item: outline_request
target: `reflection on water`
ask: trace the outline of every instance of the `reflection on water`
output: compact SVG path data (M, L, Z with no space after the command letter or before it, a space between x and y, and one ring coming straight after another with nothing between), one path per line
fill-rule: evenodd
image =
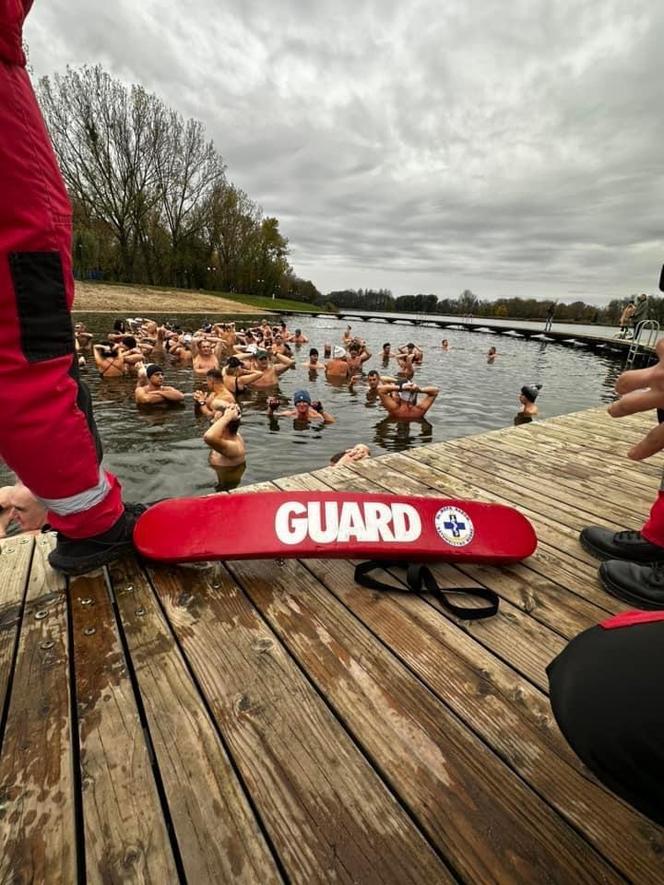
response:
M519 426L525 424L532 423L533 419L532 415L526 415L520 412L514 417L514 422L513 422L515 426Z
M409 421L397 420L387 415L374 426L373 442L381 448L391 451L401 451L425 444L433 441L433 425L425 418Z
M584 351L553 344L475 332L447 330L451 350L443 352L438 328L355 322L353 332L366 339L375 356L365 364L365 372L377 367L383 375L396 375L395 360L384 361L380 355L382 343L390 340L393 351L413 338L425 348L424 364L416 370L415 380L419 385L434 384L441 393L425 419L408 423L389 419L363 379L354 385L327 382L324 372L305 369L309 348L340 343L345 323L331 318L297 318L297 322L310 342L294 350L297 368L282 375L277 389L249 392L240 398L243 414L241 432L247 444L247 465L242 475L219 476L208 462L208 450L201 440L207 421L194 415L192 393L205 385L189 368L177 368L165 363L166 381L186 392L184 409L138 410L133 399L134 382L129 379L101 379L92 365L81 371L91 389L98 423L106 455L105 464L122 478L126 499L150 501L165 497L200 494L325 467L333 454L358 443L368 443L373 454L401 451L432 442L512 425L522 384L543 384L538 400L540 419L593 406L613 400L613 388L622 363ZM267 397L276 393L284 406L292 404L293 391L305 387L337 420L331 425L302 423L291 418L273 419L267 415ZM85 315L86 325L98 335L112 328L112 315ZM202 317L178 317L181 327L198 328ZM499 349L495 363L487 364L486 353L492 343Z

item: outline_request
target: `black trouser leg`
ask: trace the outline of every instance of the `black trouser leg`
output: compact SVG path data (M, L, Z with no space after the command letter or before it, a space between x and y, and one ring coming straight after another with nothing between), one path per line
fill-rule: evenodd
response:
M579 757L604 784L626 801L660 825L664 825L664 621L660 621L613 629L593 627L572 640L548 668L552 709L563 734Z

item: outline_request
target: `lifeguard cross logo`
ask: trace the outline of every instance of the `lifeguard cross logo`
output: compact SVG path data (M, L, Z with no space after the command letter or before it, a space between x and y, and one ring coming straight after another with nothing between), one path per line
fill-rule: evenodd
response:
M391 503L364 501L360 502L314 501L303 503L294 501L282 504L276 512L274 527L277 538L284 544L293 545L304 542L307 537L317 544L327 544L352 541L399 543L416 541L420 536L422 528L419 513L413 506L399 502Z
M436 513L435 520L436 529L440 537L447 543L455 547L461 547L467 545L472 539L474 535L474 527L470 518L464 511L457 508L449 507L442 508Z

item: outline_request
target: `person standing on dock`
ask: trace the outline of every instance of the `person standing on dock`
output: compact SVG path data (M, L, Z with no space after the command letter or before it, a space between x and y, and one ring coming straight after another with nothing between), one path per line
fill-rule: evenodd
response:
M556 308L557 301L550 304L550 305L547 311L545 319L544 333L551 331L552 325L554 319Z
M71 315L74 292L72 264L72 210L53 149L28 77L22 43L22 27L33 0L1 0L0 5L0 243L0 380L3 392L3 419L0 432L0 455L48 511L48 522L58 532L56 545L49 555L51 565L69 574L80 574L108 563L132 548L133 523L144 507L123 505L119 480L101 466L102 448L92 414L90 395L79 379Z
M641 325L648 319L649 311L649 300L646 293L641 293L638 297L634 311L631 318L632 324L634 329L633 336L634 338L638 338Z
M618 337L622 339L626 338L631 332L633 315L636 307L635 303L632 299L625 307L622 312L619 321L620 332Z

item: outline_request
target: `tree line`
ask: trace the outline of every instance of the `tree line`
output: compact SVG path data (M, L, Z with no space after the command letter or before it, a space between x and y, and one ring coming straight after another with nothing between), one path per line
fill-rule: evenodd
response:
M579 300L568 304L547 299L523 298L519 297L501 298L491 301L481 299L467 288L457 298L440 298L434 294L405 295L396 297L387 289L350 289L330 292L325 298L339 308L354 308L359 310L437 314L441 315L520 319L545 319L551 307L555 308L554 319L561 322L577 322L613 325L617 323L628 301L637 299L637 294L614 299L603 306L591 305ZM664 297L650 296L649 301L649 317L664 325Z
M225 163L199 120L185 119L156 96L137 85L128 86L108 74L99 66L67 69L65 74L41 78L36 90L72 202L74 217L73 260L77 277L290 297L309 301L321 295L311 282L298 278L288 262L288 241L279 228L278 218L264 216L260 207L241 189L228 180Z

